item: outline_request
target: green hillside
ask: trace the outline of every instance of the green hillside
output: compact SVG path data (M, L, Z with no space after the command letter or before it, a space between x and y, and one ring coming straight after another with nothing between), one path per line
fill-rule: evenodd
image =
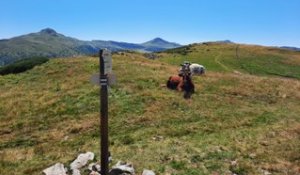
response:
M85 41L63 35L50 28L46 28L39 32L27 34L9 39L0 40L0 66L10 64L18 60L25 59L29 57L45 57L49 58L70 57L86 55L93 55L97 54L100 48L106 48L115 51L128 50L144 52L160 51L181 46L181 45L174 43L166 41L160 38L156 38L147 42L139 44L122 42L112 41L95 40L89 41Z
M217 43L209 42L211 43L196 44L190 45L183 47L169 50L162 53L163 61L174 65L178 65L184 61L187 60L205 65L209 70L214 71L228 72L245 73L260 75L270 75L287 77L300 79L300 52L293 51L272 47L265 47L252 45L230 44Z
M113 70L117 76L117 84L109 89L109 114L110 148L113 158L113 164L119 160L132 162L138 173L145 168L154 170L158 174L200 175L205 174L263 174L269 172L275 175L299 173L300 161L300 92L299 53L255 46L239 46L239 58L234 57L236 45L230 44L191 45L186 51L176 50L160 53L157 60L146 59L143 54L125 53L113 55ZM98 72L98 58L83 57L82 58L54 59L27 72L15 75L0 76L0 174L29 175L38 175L44 169L58 162L68 165L81 152L91 151L99 155L99 88L89 82L91 75ZM178 66L184 59L203 64L207 69L207 75L200 77L193 77L197 90L190 100L183 99L182 93L168 90L164 86L169 76L177 73ZM281 75L294 78L285 78L273 75Z
M10 39L4 40L0 40L0 65L4 65L15 62L15 61L32 57L50 57L48 58L57 57L64 57L78 55L80 54L80 51L77 49L79 46L84 44L84 42L70 37L67 37L61 34L57 33L52 29L44 29L39 32L24 35Z

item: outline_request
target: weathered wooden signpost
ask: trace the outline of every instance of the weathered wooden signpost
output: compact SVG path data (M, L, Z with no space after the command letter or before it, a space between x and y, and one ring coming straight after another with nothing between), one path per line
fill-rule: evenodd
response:
M100 104L101 102L100 109L100 132L101 138L100 143L101 143L100 147L101 155L101 175L108 175L109 169L108 165L109 161L109 153L108 146L109 148L108 133L108 74L111 73L112 69L112 60L111 53L110 51L106 49L102 49L99 54L100 60L100 87L101 85L100 94Z
M108 165L109 161L109 153L108 124L108 86L112 85L116 83L116 77L112 72L112 58L111 53L108 49L103 49L99 51L99 73L92 75L90 79L91 83L96 85L100 85L100 139L100 146L101 168L101 175L108 175L109 169Z

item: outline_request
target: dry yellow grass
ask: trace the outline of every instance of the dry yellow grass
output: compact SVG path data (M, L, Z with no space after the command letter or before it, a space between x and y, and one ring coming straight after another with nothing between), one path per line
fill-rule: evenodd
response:
M159 174L261 174L266 171L276 174L299 174L300 133L299 129L300 117L300 80L282 78L250 75L246 73L240 74L207 70L206 76L193 78L196 85L196 92L190 100L184 100L180 92L170 91L163 86L170 75L177 73L178 67L163 60L147 60L142 54L132 53L127 53L123 55L113 55L113 69L117 77L117 84L110 88L109 92L110 140L110 150L115 161L120 160L132 162L139 173L144 168L152 169ZM55 59L26 73L0 77L0 174L40 174L43 169L57 162L68 164L81 152L92 151L99 155L99 140L98 136L99 112L99 88L89 82L90 75L98 72L98 58L73 58L71 59ZM238 163L232 165L233 160Z

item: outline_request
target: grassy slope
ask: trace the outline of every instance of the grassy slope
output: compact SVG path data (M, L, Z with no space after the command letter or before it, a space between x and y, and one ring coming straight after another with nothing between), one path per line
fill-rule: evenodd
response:
M210 43L206 43L208 44L193 45L183 48L168 50L169 54L164 53L160 54L164 61L171 64L178 65L185 60L189 60L193 62L197 62L202 64L206 66L210 71L233 72L237 72L254 74L261 75L270 75L281 76L300 79L300 52L291 51L287 50L270 47L265 47L249 45L226 44ZM185 53L185 55L179 54L177 53Z
M225 65L229 70L209 59L201 60L208 69L206 77L195 77L196 91L191 100L184 100L181 93L170 91L161 86L171 74L175 74L178 67L168 63L172 55L162 54L165 58L160 61L147 60L138 54L127 54L113 56L114 71L118 78L118 84L111 88L109 97L110 107L110 132L111 150L114 160L131 161L139 173L144 168L149 168L160 174L211 174L215 172L222 174L230 174L229 171L239 174L261 174L262 169L277 174L294 174L299 173L300 159L300 84L299 80L290 79L261 77L245 74L231 74L234 65ZM98 67L96 57L95 58L55 59L28 72L17 75L0 76L0 174L40 174L41 170L57 162L69 163L81 152L92 151L99 155L98 129L99 117L99 87L90 84L89 79L92 74L97 72ZM173 64L179 63L185 58L177 54ZM237 160L237 166L230 165L233 160ZM245 73L244 69L236 69ZM223 62L227 59L219 59ZM214 71L226 72L220 73Z
M51 35L42 33L34 33L13 38L7 41L0 42L0 49L1 61L4 61L5 65L21 59L39 56L40 57L56 57L60 56L62 57L67 56L71 56L81 54L73 48L77 47L83 44L83 42L72 38L57 34L55 37Z

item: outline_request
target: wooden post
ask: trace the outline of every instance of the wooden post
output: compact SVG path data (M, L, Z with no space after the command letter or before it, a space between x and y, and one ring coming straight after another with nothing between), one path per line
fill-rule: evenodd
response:
M105 66L103 54L103 50L100 50L99 54L100 76L100 83L101 87L100 92L100 114L100 132L101 138L100 143L101 143L100 147L101 155L101 175L108 175L109 169L108 165L109 161L109 155L108 146L109 148L108 139L108 86L108 81L107 74L105 74Z

